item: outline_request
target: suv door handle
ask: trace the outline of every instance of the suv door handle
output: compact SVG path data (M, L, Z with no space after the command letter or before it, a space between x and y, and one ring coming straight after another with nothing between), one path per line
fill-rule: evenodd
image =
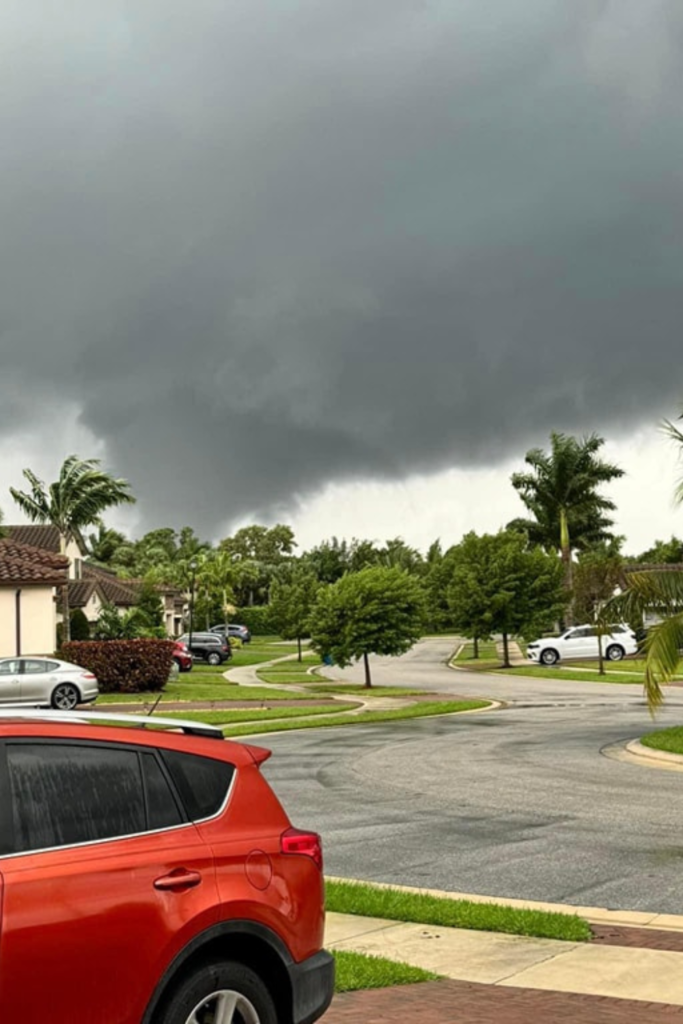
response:
M200 873L196 871L190 871L183 869L178 869L169 874L158 878L154 882L154 886L157 890L168 891L173 891L195 887L201 883L202 877Z

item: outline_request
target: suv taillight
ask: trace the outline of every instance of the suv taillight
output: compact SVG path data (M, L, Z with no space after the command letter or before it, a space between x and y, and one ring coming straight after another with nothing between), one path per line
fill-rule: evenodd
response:
M281 835L281 851L284 854L309 856L321 872L323 868L322 839L317 833L290 828Z

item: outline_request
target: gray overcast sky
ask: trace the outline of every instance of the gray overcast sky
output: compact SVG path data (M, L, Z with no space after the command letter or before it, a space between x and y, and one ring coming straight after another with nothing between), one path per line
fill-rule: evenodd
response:
M70 421L79 416L81 435L102 444L110 467L131 480L140 500L139 525L191 522L208 533L228 520L286 509L330 486L366 481L391 484L419 475L502 465L557 429L604 432L618 439L679 410L683 397L680 330L683 307L683 130L683 6L679 0L257 0L71 0L68 6L7 0L0 37L0 473L14 478L18 458L53 470L68 451Z

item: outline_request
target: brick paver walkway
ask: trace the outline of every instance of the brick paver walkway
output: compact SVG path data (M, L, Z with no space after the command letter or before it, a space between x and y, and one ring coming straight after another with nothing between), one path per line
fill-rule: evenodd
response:
M342 994L336 997L331 1008L322 1019L322 1024L400 1024L408 1021L412 1024L528 1024L535 1021L551 1024L566 1022L579 1022L587 1024L660 1024L683 1022L683 1007L627 1000L509 988L452 981L443 981L371 991Z
M683 933L679 932L644 928L604 925L592 925L593 943L601 945L612 945L677 952L683 952Z

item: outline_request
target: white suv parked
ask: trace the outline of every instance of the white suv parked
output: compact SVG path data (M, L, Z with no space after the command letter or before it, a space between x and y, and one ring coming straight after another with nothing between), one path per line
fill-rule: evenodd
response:
M527 645L527 656L530 661L552 666L561 660L571 660L585 658L599 658L598 633L596 627L588 625L573 627L557 638L544 638ZM602 648L604 657L611 661L618 661L629 655L637 653L637 645L636 636L627 625L610 625L608 633L602 635Z

